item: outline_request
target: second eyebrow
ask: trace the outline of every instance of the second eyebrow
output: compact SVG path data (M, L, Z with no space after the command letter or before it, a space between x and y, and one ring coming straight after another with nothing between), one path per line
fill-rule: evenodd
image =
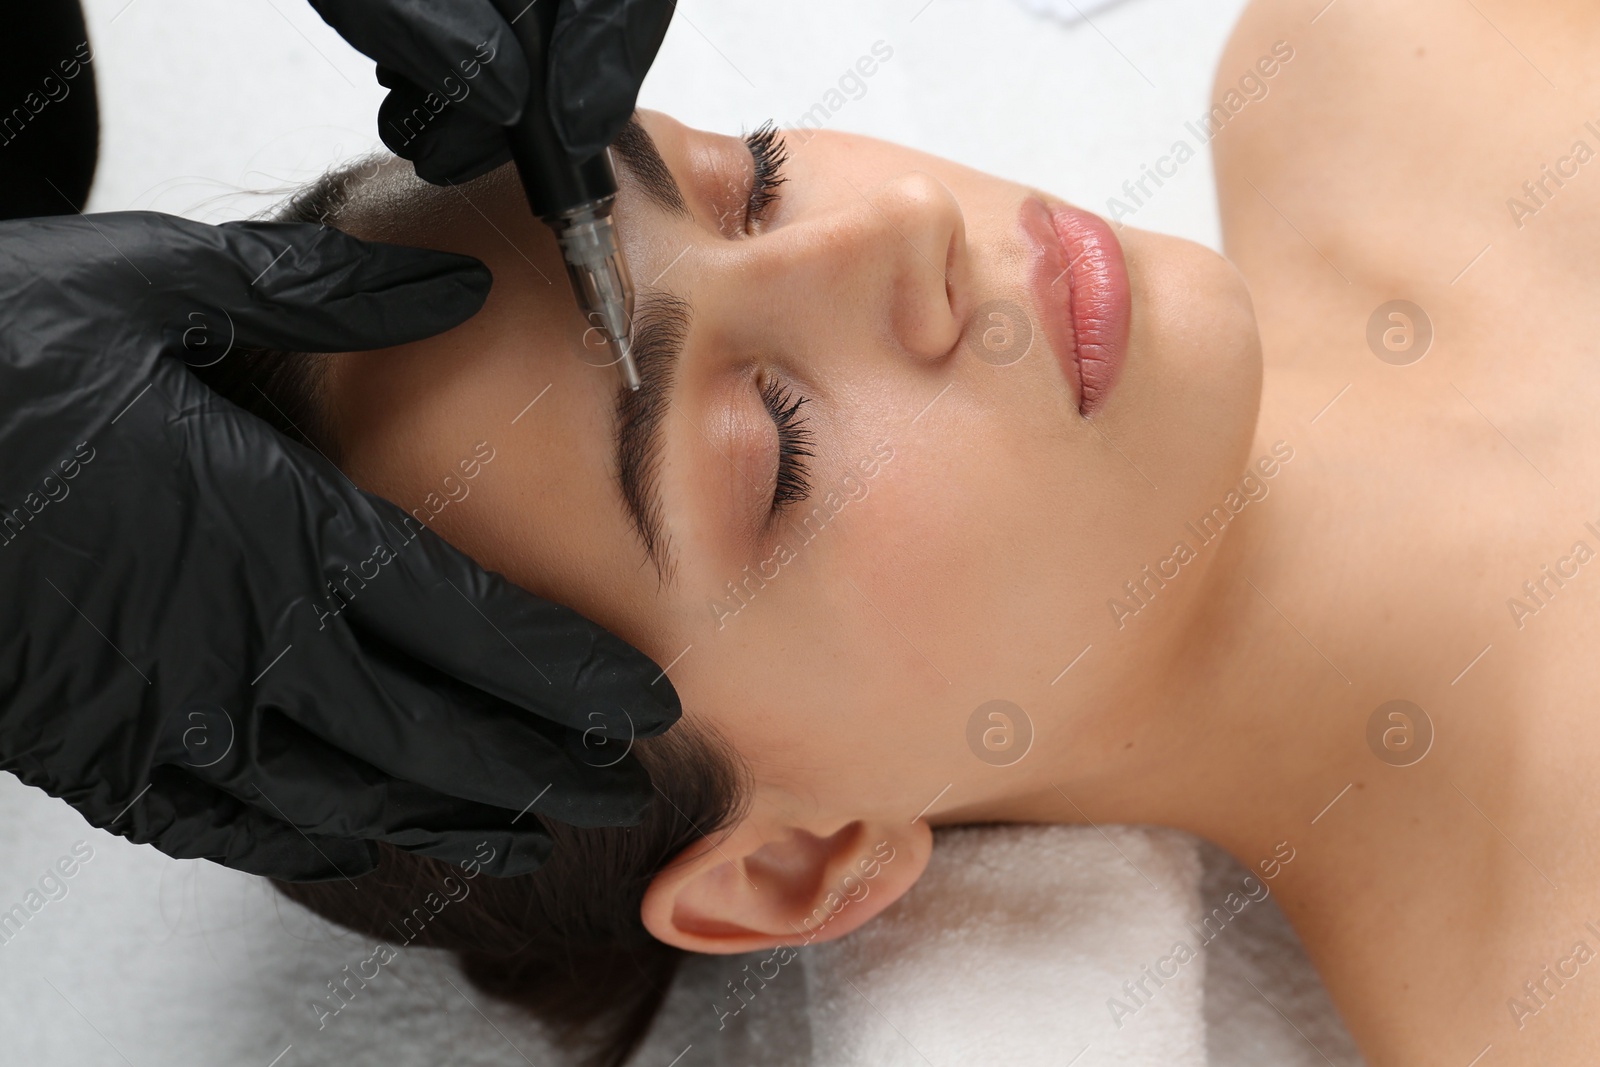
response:
M689 220L692 215L674 175L665 162L653 140L636 115L630 118L613 142L612 147L623 161L631 175L648 198L670 214Z

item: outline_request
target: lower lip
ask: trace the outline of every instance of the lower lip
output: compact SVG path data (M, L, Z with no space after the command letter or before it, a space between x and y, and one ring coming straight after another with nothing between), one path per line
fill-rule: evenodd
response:
M1131 305L1130 288L1122 249L1109 225L1097 216L1062 204L1050 205L1032 196L1022 206L1020 224L1037 251L1032 274L1034 294L1048 340L1069 382L1076 389L1080 414L1086 417L1103 408L1119 379L1125 359Z

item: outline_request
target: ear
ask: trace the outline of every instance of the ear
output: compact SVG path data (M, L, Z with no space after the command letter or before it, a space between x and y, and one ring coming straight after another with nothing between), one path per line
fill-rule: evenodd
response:
M641 917L648 931L658 940L690 951L708 954L734 954L786 945L803 945L837 938L866 923L909 890L924 870L931 855L932 831L925 821L861 819L807 824L759 812L773 812L773 806L756 804L741 822L715 838L702 838L682 852L650 882L641 904Z

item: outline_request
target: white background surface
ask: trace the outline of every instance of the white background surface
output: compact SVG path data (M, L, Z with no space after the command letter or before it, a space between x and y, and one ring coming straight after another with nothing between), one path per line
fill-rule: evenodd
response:
M0 911L18 901L77 840L91 841L97 855L0 952L0 1063L74 1065L255 1065L548 1063L513 1013L497 1009L414 949L385 972L392 982L318 1032L308 1004L343 965L364 959L371 947L347 935L338 936L276 896L267 883L200 862L176 862L88 828L71 809L0 774ZM1036 12L1074 7L1065 0L863 0L756 4L748 0L685 0L640 101L695 124L733 133L770 117L788 123L811 107L879 39L895 54L831 120L835 127L880 135L1050 190L1097 211L1205 109L1213 65L1242 0L1124 0L1076 24ZM156 209L212 221L251 215L337 160L378 148L373 119L382 94L368 61L351 50L300 0L88 0L103 121L102 155L91 210ZM1219 245L1209 158L1202 154L1171 179L1131 223ZM679 1067L717 1062L698 1050Z

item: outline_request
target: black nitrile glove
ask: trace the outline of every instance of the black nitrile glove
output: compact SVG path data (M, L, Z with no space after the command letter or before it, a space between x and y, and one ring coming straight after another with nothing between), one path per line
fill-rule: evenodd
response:
M529 68L500 7L521 11L520 17L537 17L531 0L497 4L496 0L309 0L316 11L354 47L378 63L378 80L391 91L379 111L379 133L390 150L412 162L419 177L438 185L467 181L511 159L501 127L517 120L529 95ZM608 146L632 114L640 86L659 49L676 0L538 0L542 4L559 3L547 56L546 95L556 131L575 159L585 159Z
M358 875L376 865L376 840L459 864L494 849L484 869L501 876L535 869L550 849L530 812L578 825L633 824L646 810L652 789L627 740L659 734L681 714L676 694L651 661L592 623L483 571L395 506L357 489L330 462L211 392L185 365L210 363L232 345L319 352L378 348L430 336L476 313L491 286L489 273L470 257L362 242L332 229L284 223L201 224L148 212L0 222L0 594L0 767L74 805L91 823L181 858L205 857L245 871L296 881Z

